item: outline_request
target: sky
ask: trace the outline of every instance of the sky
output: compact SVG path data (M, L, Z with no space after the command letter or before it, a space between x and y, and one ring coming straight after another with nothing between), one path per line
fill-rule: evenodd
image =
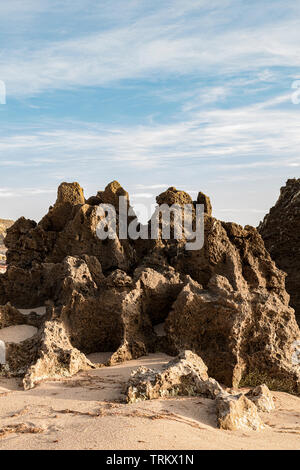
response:
M49 0L11 0L0 4L0 217L17 219L21 215L38 221L55 201L57 186L63 181L78 181L84 188L86 197L95 194L113 180L118 180L131 196L131 202L138 212L142 204L154 205L156 196L170 186L187 191L196 199L198 191L209 194L213 205L213 215L223 220L256 226L277 200L280 189L288 178L300 177L300 1L282 0Z

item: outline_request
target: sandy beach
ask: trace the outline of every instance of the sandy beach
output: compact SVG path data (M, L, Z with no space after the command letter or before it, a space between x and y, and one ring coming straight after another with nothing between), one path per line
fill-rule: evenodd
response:
M40 384L35 389L23 391L17 379L0 378L0 449L98 449L117 450L128 449L133 450L162 449L198 450L211 449L300 449L300 398L281 392L274 392L276 410L270 413L259 413L266 425L266 429L260 432L250 431L224 431L217 428L214 406L214 401L202 397L162 399L128 405L122 402L122 391L131 371L141 365L158 369L171 358L163 354L154 354L116 366L80 373L74 377ZM92 360L105 359L105 355L91 355Z

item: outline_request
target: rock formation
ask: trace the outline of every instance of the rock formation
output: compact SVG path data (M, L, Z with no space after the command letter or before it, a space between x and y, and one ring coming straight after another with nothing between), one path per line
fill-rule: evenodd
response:
M217 423L219 428L227 430L251 430L260 431L265 427L257 411L271 411L274 407L273 399L268 388L264 385L253 390L246 395L242 394L233 395L224 390L216 380L208 377L207 368L202 359L198 356L190 351L184 351L177 357L166 365L160 372L142 367L133 372L125 390L128 403L133 403L141 401L155 399L161 397L173 397L178 395L189 396L204 396L216 400L216 405Z
M158 204L176 205L190 204L193 208L193 224L196 224L196 202L204 204L204 245L201 249L187 251L185 236L178 240L165 239L161 227L156 239L99 239L96 232L101 217L97 214L99 203L111 204L116 208L119 225L118 196L124 196L128 211L131 203L128 194L116 181L86 201L79 183L64 183L59 187L57 201L40 223L21 218L8 230L6 238L8 269L0 278L0 318L5 318L5 326L21 322L39 327L35 336L17 345L7 344L6 373L23 375L26 388L46 378L72 374L82 368L95 367L84 355L96 352L112 352L109 364L140 357L145 354L160 351L176 356L181 350L189 350L201 356L208 368L208 375L228 386L267 384L271 388L299 394L299 365L293 363L294 344L299 338L299 330L284 286L285 274L276 267L256 229L223 222L213 218L209 198L200 193L197 201L193 201L188 194L171 187L157 198ZM47 314L38 318L34 314L20 318L15 309L32 309L43 305L47 305ZM131 210L127 223L141 227ZM170 221L172 232L176 227L176 217ZM159 324L163 330L163 336L155 334ZM150 224L142 229L150 233ZM20 359L15 361L16 349Z
M264 429L264 425L258 413L257 407L243 394L234 395L230 395L226 393L221 393L216 400L217 411L218 427L221 429L234 431L235 430L249 430L259 431Z
M7 229L11 227L12 226L14 222L12 220L0 219L0 247L3 243L4 239L5 238Z
M289 179L284 187L281 188L279 198L275 205L265 217L263 221L259 226L258 229L272 258L280 269L287 273L286 284L286 291L291 295L290 303L291 307L295 309L296 319L300 325L300 179Z

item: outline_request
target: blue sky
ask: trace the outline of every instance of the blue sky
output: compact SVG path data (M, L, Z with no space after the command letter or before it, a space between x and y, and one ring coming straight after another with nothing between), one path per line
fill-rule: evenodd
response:
M139 203L153 204L155 196L171 185L187 191L194 197L200 190L211 196L215 217L240 223L256 225L275 202L287 178L299 177L300 163L300 106L292 103L292 83L300 78L300 2L277 0L262 1L220 0L92 0L12 0L0 3L0 80L6 84L6 105L0 104L0 218L16 218L22 215L38 220L54 201L58 184L63 181L78 181L85 189L86 197L95 193L115 178L132 194L132 202L137 208Z

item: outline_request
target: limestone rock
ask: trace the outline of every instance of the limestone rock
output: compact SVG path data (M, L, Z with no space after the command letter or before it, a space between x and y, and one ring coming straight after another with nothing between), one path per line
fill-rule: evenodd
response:
M267 386L264 384L254 388L253 390L249 391L245 396L255 404L259 411L265 412L269 412L274 410L275 409L275 405L273 397L270 391Z
M238 430L249 430L260 431L265 427L260 417L259 417L257 408L244 394L230 395L226 393L218 395L216 399L218 426L220 429L233 431Z
M287 273L286 284L286 291L291 295L290 303L291 307L295 309L297 321L300 325L300 226L300 179L289 179L285 186L281 188L279 198L275 205L265 217L263 221L259 226L258 229L264 241L266 247L278 267Z
M0 219L0 248L3 243L7 231L14 223L12 220Z
M203 193L199 191L197 199L197 204L203 204L204 206L204 214L205 212L208 216L212 216L212 207L211 203L210 198Z
M285 289L285 274L276 267L256 229L223 222L211 217L208 198L199 197L206 205L204 247L200 250L186 251L186 239L172 240L164 238L162 233L154 240L99 240L96 231L99 221L97 210L100 203L110 203L116 207L118 224L118 197L125 196L128 211L131 204L127 193L116 181L86 201L78 183L60 185L56 203L39 223L21 218L8 230L6 239L8 266L7 272L0 277L0 310L5 322L29 324L38 328L37 336L18 346L10 345L10 371L28 377L29 387L38 379L73 373L83 367L91 367L84 354L99 352L112 352L109 365L161 350L176 356L181 350L189 350L201 356L207 365L209 378L198 382L198 391L213 396L220 392L217 381L229 386L266 384L271 389L299 393L300 366L293 361L294 346L300 337L293 310L288 306L289 296ZM171 187L156 199L159 204L178 204L181 212L183 204L193 204L189 194ZM25 322L11 306L32 309L47 304L47 315L38 319L32 315ZM155 333L157 325L162 325L163 337ZM175 219L171 224L174 229L178 223ZM128 224L136 217L131 213ZM19 354L19 359L14 359L14 354Z
M191 204L193 203L192 199L186 192L178 190L174 187L170 187L163 193L156 198L156 202L160 205L165 204L170 205L168 206L175 204L180 205L187 204Z
M218 383L212 379L209 379L206 366L200 357L190 351L184 351L177 357L166 365L160 372L142 367L133 372L128 384L126 392L128 402L130 403L162 397L181 395L205 395L213 398L223 390Z

